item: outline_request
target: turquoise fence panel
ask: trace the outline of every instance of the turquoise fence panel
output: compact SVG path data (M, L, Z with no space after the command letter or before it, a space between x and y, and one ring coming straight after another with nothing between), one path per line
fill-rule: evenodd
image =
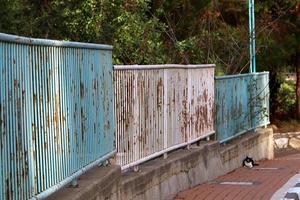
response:
M70 182L86 170L106 160L115 153L114 119L112 69L112 46L91 44L25 38L0 33L0 163L0 199L14 200L34 198L44 198Z
M222 142L226 141L255 128L269 124L269 72L263 72L261 73L257 73L236 75L217 77L215 82L216 88L215 96L216 108L216 129L218 140Z

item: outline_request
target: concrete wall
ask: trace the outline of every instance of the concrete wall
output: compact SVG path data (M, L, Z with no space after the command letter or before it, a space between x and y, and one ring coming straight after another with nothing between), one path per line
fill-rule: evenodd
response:
M256 160L268 159L272 159L274 154L273 149L273 134L272 129L260 129L255 132L246 134L232 141L225 144L220 144L217 142L210 142L204 143L199 146L192 146L191 150L182 149L170 153L167 159L159 158L140 165L140 172L128 172L121 174L119 166L112 166L103 168L99 168L94 171L86 173L79 181L79 186L76 188L66 188L52 196L51 199L106 199L123 200L132 199L136 200L159 199L173 199L177 193L184 190L202 183L208 181L212 180L221 175L223 175L241 166L244 158L248 155Z

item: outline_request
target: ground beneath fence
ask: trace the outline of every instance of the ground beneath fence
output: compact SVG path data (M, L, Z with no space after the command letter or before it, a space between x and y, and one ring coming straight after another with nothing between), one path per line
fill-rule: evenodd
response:
M272 127L274 133L281 133L296 132L300 132L300 121L294 120L295 119L291 119L287 120L274 120L270 126L271 127Z
M259 162L259 166L252 169L244 168L242 167L226 175L220 177L214 180L177 194L176 200L201 200L203 199L208 200L212 199L219 200L239 200L250 199L248 200L270 199L274 193L278 190L292 177L299 173L300 169L300 151L295 151L291 152L282 152L276 155L276 158L272 160Z

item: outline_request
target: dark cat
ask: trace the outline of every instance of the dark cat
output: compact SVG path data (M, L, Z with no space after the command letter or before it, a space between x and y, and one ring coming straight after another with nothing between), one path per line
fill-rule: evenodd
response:
M254 166L258 166L258 164L254 162L255 161L251 158L247 156L246 157L243 161L243 167L253 168Z

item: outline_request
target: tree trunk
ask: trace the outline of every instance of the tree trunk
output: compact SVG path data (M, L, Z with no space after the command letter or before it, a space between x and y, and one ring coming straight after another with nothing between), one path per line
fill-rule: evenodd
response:
M297 106L296 111L297 117L300 121L300 46L299 44L297 55L297 70L296 74L297 72L297 77L296 92L297 102Z

